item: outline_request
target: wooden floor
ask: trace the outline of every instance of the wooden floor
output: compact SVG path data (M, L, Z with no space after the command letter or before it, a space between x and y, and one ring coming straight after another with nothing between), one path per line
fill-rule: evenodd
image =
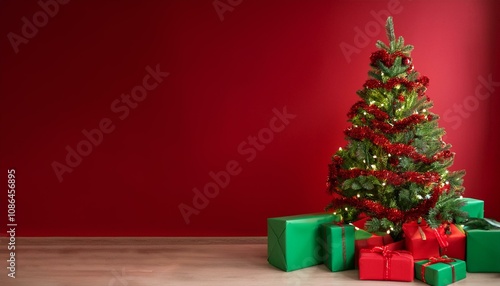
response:
M270 266L267 262L266 237L248 238L18 238L16 245L16 262L17 271L15 280L7 277L7 238L1 236L0 241L1 268L0 285L39 286L70 286L90 285L94 286L179 285L338 285L425 285L419 281L407 283L376 281L358 281L356 270L332 273L324 265L320 265L287 273ZM478 274L468 273L468 278L453 285L500 285L500 274Z

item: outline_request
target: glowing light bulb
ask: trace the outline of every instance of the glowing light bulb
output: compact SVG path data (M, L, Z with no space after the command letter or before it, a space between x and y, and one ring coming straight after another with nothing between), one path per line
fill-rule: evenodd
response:
M358 199L360 196L359 192L357 195Z
M388 230L386 232L387 234L391 234L389 233L392 231Z
M422 112L426 112L428 110L424 109L423 108Z
M337 150L342 151L343 150L342 147L338 147L340 148Z
M384 182L383 181L382 186L385 186L387 184Z
M372 169L376 170L374 169L376 169L376 165L373 164L371 165Z
M464 197L462 195L458 198L462 199Z
M388 154L388 157L391 157L391 154Z
M449 185L449 181L446 181L445 184L448 185Z
M345 211L348 211L348 209L349 208L345 207Z
M377 156L375 155L373 155L373 158L377 158Z
M450 172L447 170L445 170L445 173L448 174Z
M366 160L363 159L363 163L366 163Z
M338 213L334 212L332 213L335 215Z

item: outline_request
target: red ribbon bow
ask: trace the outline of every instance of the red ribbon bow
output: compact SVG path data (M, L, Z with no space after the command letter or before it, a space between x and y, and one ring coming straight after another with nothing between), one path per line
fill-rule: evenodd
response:
M393 256L392 255L396 252L395 251L389 250L387 246L379 246L375 247L374 246L371 250L370 248L370 252L375 253L379 253L383 255L383 256L388 258Z
M449 258L445 256L441 257L431 257L429 258L429 262L425 263L429 265L439 263L444 263L455 262L456 260L452 258Z
M421 274L422 280L425 284L426 283L425 276L425 268L430 265L440 263L445 263L450 265L452 269L452 281L454 284L455 280L455 270L454 265L450 264L453 262L456 262L456 260L451 258L446 257L448 256L444 256L442 257L431 257L430 256L429 261L422 265L421 270Z
M400 255L401 253L410 254L411 254L411 252L403 250L391 250L387 247L389 246L377 246L370 249L363 249L360 251L365 252L379 253L382 254L384 257L389 258L393 256L393 254L395 254Z

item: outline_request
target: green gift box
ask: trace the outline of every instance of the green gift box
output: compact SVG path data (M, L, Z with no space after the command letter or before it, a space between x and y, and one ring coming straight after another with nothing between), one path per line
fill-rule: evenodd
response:
M500 272L500 265L499 261L500 255L500 229L491 229L487 230L479 229L466 229L467 248L466 250L467 272Z
M440 257L429 260L422 260L415 263L415 278L424 282L430 285L437 286L443 286L451 284L455 282L466 278L466 265L465 261L456 259L450 259L446 257ZM438 262L443 261L445 262Z
M484 218L484 201L476 199L470 198L460 198L462 199L458 199L466 204L465 205L461 207L461 210L467 213L469 218ZM457 223L463 222L463 220L461 219L457 219Z
M315 214L311 214L272 218L268 218L268 260L270 264L285 271L291 271L323 263L324 259L324 254L321 246L322 242L320 231L321 224L338 220L337 216L330 213L319 213Z
M354 247L355 233L355 228L351 225L340 225L333 223L327 223L321 225L321 230L323 241L322 245L324 250L325 257L324 264L333 272L348 270L354 268L355 246Z

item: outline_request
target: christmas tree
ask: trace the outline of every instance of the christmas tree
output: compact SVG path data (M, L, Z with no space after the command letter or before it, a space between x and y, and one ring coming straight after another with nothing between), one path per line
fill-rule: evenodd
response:
M424 219L433 229L458 217L464 217L464 213L460 211L461 203L458 199L464 191L463 182L464 171L449 171L448 168L453 164L454 154L450 150L451 145L442 140L445 131L438 126L438 116L430 111L434 104L425 93L430 80L415 71L410 54L414 47L410 45L405 45L403 37L395 38L392 18L388 17L386 28L389 45L377 40L376 46L378 50L371 54L369 78L357 93L362 99L353 105L347 115L352 126L345 130L347 146L338 150L332 157L327 180L327 188L333 198L327 209L341 215L345 222L351 222L363 215L370 217L366 224L367 230L373 232L383 231L389 233L397 240L402 238L402 223Z

